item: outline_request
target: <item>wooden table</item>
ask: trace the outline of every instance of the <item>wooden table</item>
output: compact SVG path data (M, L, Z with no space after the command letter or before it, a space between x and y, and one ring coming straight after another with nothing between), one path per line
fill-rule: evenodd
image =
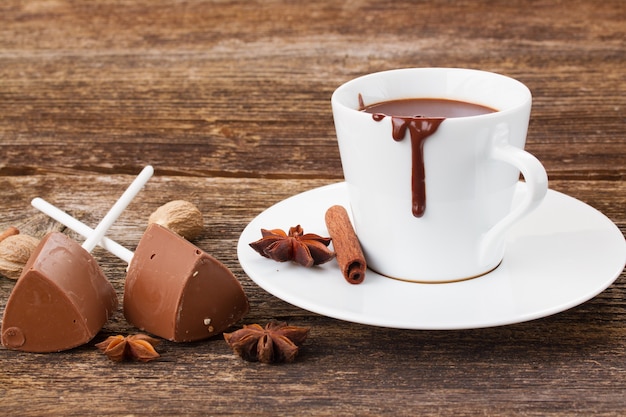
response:
M109 231L109 236L130 249L137 245L152 211L170 199L193 201L203 213L207 229L194 243L226 264L243 284L252 308L240 325L277 319L312 329L295 363L274 366L246 362L234 355L221 336L195 343L163 342L158 348L162 358L151 363L112 363L93 346L109 335L135 332L119 310L90 344L62 353L36 354L0 349L0 406L7 415L522 415L624 415L626 411L626 274L592 300L554 316L502 327L448 331L408 331L355 324L315 314L289 304L260 289L241 269L235 247L243 227L264 209L288 196L343 179L329 102L332 91L343 82L365 73L400 67L448 66L477 68L509 75L526 83L535 95L527 148L546 165L551 186L602 211L624 231L626 227L626 8L622 0L552 2L548 1L407 2L355 1L284 2L145 0L84 2L67 0L3 1L0 5L0 230L13 225L38 237L61 226L30 207L32 197L41 196L94 227L143 166L152 163L157 173ZM92 252L122 298L126 265L100 248ZM3 308L15 282L0 276L0 304Z

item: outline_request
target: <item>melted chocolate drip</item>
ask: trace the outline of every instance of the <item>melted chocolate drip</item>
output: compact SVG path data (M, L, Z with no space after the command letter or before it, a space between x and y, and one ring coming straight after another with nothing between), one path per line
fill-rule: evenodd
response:
M392 136L395 141L399 141L403 140L408 128L411 139L412 159L412 212L415 217L421 217L425 214L426 204L424 153L423 151L425 140L434 133L445 118L435 117L429 118L421 116L404 117L398 116L392 116ZM358 96L359 110L368 112L368 109L375 106L365 106L362 95L359 92ZM372 119L378 122L384 119L387 115L383 113L372 112Z
M427 138L434 133L446 118L455 117L465 117L495 112L496 110L480 105L453 100L439 99L404 99L382 102L366 106L360 93L358 96L359 110L371 113L373 120L378 122L389 116L392 121L392 136L395 141L403 140L408 129L411 140L412 158L412 212L415 217L423 217L426 207L426 197L424 155L424 144Z
M404 117L392 116L392 125L393 129L392 134L394 140L399 141L403 140L408 129L411 140L412 158L412 212L415 217L421 217L425 214L426 204L425 169L424 158L424 144L427 138L436 131L445 118L427 118L419 116L413 117ZM383 114L373 114L373 119L377 121L381 120L386 116Z

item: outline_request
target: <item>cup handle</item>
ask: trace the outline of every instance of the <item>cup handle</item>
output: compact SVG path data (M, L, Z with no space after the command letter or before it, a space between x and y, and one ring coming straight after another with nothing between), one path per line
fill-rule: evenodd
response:
M503 124L497 127L493 137L489 158L507 163L519 169L524 178L526 185L526 191L523 199L514 210L493 226L484 236L481 243L481 259L489 259L489 254L498 247L508 229L515 223L535 209L545 197L548 187L548 178L544 167L535 156L509 143L509 131L507 126Z

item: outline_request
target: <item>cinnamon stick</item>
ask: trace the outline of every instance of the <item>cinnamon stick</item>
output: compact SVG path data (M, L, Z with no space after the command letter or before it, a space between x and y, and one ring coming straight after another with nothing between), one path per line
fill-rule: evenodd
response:
M332 240L334 249L336 254L336 258L345 279L352 284L359 284L364 280L367 267L365 258L363 254L362 249L347 212L343 206L336 205L329 208L326 213L325 218L328 231Z

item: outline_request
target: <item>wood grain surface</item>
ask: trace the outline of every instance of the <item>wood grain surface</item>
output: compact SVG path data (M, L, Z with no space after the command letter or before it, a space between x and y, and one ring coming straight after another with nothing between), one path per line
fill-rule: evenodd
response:
M534 96L527 148L545 164L553 188L594 206L626 232L626 6L622 0L525 1L297 1L103 0L95 2L72 0L5 0L0 3L0 231L13 225L36 237L57 229L78 237L30 207L30 200L39 195L94 227L145 164L154 165L155 175L113 226L107 235L132 250L140 239L151 212L168 200L185 199L194 202L203 213L207 229L194 243L226 264L243 284L252 308L240 325L277 319L312 328L295 364L269 365L245 362L234 355L221 336L195 343L162 342L159 361L147 363L111 363L93 345L110 335L136 332L118 311L91 343L69 351L53 354L24 353L0 348L0 407L6 415L285 415L624 416L626 411L626 274L590 301L554 316L504 327L457 331L409 331L360 325L320 316L289 304L265 292L246 276L237 259L236 244L243 227L264 209L289 196L343 179L330 108L330 94L343 82L366 73L393 68L437 66L477 68L507 74L527 84ZM99 248L93 253L122 299L126 264ZM0 276L0 311L4 307L15 282Z

